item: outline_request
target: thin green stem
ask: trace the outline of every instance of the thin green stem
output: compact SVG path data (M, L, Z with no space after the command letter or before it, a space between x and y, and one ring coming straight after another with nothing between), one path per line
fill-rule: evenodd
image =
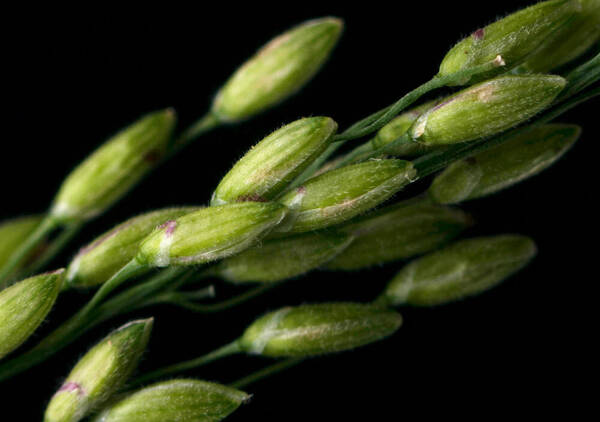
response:
M351 131L346 131L334 137L334 142L343 142L365 136L378 130L394 118L400 112L412 104L424 95L436 89L443 87L455 80L454 74L443 77L435 77L408 93L395 103L387 108L384 114L381 109L378 113L381 113L379 118L367 125Z
M183 283L192 275L193 270L186 269L179 267L172 267L161 271L156 274L147 281L125 290L99 306L99 312L113 315L147 306L146 299L154 296L162 291L166 288L171 289L174 284Z
M459 71L455 73L442 76L438 75L408 93L393 104L371 115L359 122L359 128L354 128L356 124L342 133L334 137L334 142L340 142L358 138L369 134L378 130L394 118L400 112L412 104L424 95L434 90L448 85L461 84L469 80L475 75L487 72L498 67L498 61L494 61L475 67ZM367 124L364 122L371 122ZM376 115L377 118L373 119Z
M560 101L569 97L575 93L580 92L600 78L600 52L598 54L573 70L565 77L568 82L566 88L559 94L558 101Z
M101 287L87 304L66 321L27 352L15 358L0 365L0 381L7 379L42 362L61 349L73 341L83 333L85 327L91 324L97 323L96 320L106 314L106 310L98 309L99 303L112 291L124 282L134 276L139 274L144 268L136 262L133 261L125 266Z
M250 290L225 301L213 304L196 304L185 298L185 293L175 292L167 293L151 299L143 304L143 306L147 306L160 303L171 303L198 313L214 313L224 311L240 305L269 291L277 287L281 283L270 283L251 289Z
M34 261L27 269L27 274L34 274L47 266L66 246L80 231L83 226L83 222L77 222L67 225L63 231L51 244L43 253L43 254Z
M171 155L177 153L181 149L196 139L201 135L221 125L222 123L214 113L209 112L199 119L181 133L181 135L175 140Z
M134 259L133 259L103 284L88 303L79 312L85 313L93 309L105 298L113 291L125 282L142 273L149 270L149 267L146 267Z
M266 367L266 368L257 371L232 383L228 384L233 388L243 388L250 384L254 383L260 380L278 373L289 368L296 366L302 362L305 358L290 358Z
M33 233L31 233L25 241L16 249L0 271L0 286L4 286L8 277L19 267L35 247L37 247L44 239L44 238L61 225L56 219L49 215L47 215Z
M315 173L346 141L363 137L378 130L387 124L403 110L415 102L424 95L434 90L448 85L461 83L480 73L488 72L498 66L497 62L493 61L492 62L452 74L443 76L436 76L405 95L393 104L382 109L353 124L343 132L334 136L332 144L299 176L290 184L289 189L294 189L301 185Z
M159 369L142 376L134 380L132 384L135 386L145 383L152 380L199 367L224 357L242 352L238 339L235 341L225 345L209 353L194 359L182 362Z

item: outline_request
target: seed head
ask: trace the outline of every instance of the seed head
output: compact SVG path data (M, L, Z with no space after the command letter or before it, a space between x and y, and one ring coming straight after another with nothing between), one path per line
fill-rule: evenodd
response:
M430 198L439 203L452 204L489 195L513 185L538 173L550 166L566 153L578 138L582 130L576 125L550 124L534 128L522 135L517 136L502 145L480 153L470 158L453 163L443 172L435 178L429 190Z
M0 359L24 343L42 322L52 307L62 287L64 276L64 269L54 271L28 278L0 291Z
M247 200L246 198L253 200L271 200L278 194L304 170L313 160L319 156L330 143L331 139L337 128L337 124L331 119L327 117L313 117L298 120L287 125L269 135L254 147L241 159L237 163L221 181L214 193L210 204L214 205Z
M472 218L461 210L432 204L428 200L416 201L407 201L384 208L377 212L362 217L343 226L338 230L352 235L355 239L351 244L326 265L327 269L338 270L355 270L398 260L410 258L439 248L457 236L471 224Z
M387 200L409 183L416 174L411 162L400 160L373 160L340 168L309 179L302 187L288 193L281 198L280 202L292 208L296 218L291 225L281 228L291 232L304 232L336 225L363 213Z
M461 85L487 79L500 73L506 72L521 63L552 39L555 33L559 33L562 29L580 10L579 0L551 0L536 4L512 14L483 28L477 30L454 46L447 54L440 65L439 76L444 76L492 62L496 64L495 70L478 75L470 80L461 81Z
M152 319L131 322L114 331L84 355L52 398L45 412L44 422L77 422L87 416L91 411L104 404L126 381L136 367L147 345L153 323Z
M93 419L94 422L161 422L174 421L181 422L220 421L237 409L240 405L250 399L249 395L241 391L221 385L198 380L182 379L177 379L155 384L132 393L108 407Z
M440 145L464 142L496 134L525 121L550 105L567 83L562 77L550 75L533 75L531 76L508 76L500 77L475 85L449 97L420 116L408 131L412 138L427 145Z
M525 266L534 257L536 250L534 242L529 238L517 235L502 235L500 236L475 238L459 241L443 249L420 258L404 267L387 286L380 300L390 305L430 306L443 304L478 294L493 287Z
M233 74L216 96L213 105L213 112L221 121L237 121L249 118L282 101L300 89L318 70L328 57L340 36L343 25L341 19L328 17L306 22L282 34L267 44Z
M283 219L287 212L287 207L271 202L243 202L201 209L174 220L169 220L157 228L142 241L136 258L139 263L149 266L162 267L170 265L193 265L223 258L239 252L251 246L265 235Z
M530 55L515 71L523 73L546 73L562 66L576 59L587 51L600 40L600 0L577 0L580 6L573 17L550 37L541 47Z
M401 325L402 319L399 313L376 306L351 303L332 303L330 304L306 305L285 308L269 313L255 321L245 332L239 344L245 352L273 357L294 356L300 357L317 355L348 350L380 340L393 334Z
M266 240L259 246L248 249L219 263L217 269L218 274L225 280L235 283L258 282L276 282L295 277L319 267L337 255L349 245L353 238L349 235L343 234L317 232L296 235L289 237Z
M147 115L139 120L110 139L71 172L64 182L55 198L51 211L52 216L61 221L84 221L99 215L129 191L165 155L175 124L175 114L172 108Z
M170 208L149 212L132 218L103 234L81 249L71 262L67 272L67 282L73 287L90 287L102 284L136 256L141 241L152 232L154 228L168 220L174 219L199 209L198 207L183 207L179 208Z

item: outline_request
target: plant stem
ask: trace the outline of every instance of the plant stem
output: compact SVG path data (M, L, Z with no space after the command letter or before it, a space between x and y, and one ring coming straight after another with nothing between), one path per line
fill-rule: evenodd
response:
M426 94L436 89L449 85L460 84L471 79L475 75L486 72L498 67L496 60L488 63L468 69L462 70L455 73L442 76L437 75L431 79L405 95L393 104L367 117L340 134L334 137L334 142L346 141L364 136L378 130L394 118L400 112ZM358 124L359 128L353 128Z
M279 283L271 283L251 289L248 291L224 301L213 304L197 304L187 300L185 293L173 292L169 292L163 295L160 295L142 304L144 306L161 303L171 303L198 313L214 313L224 311L240 305L273 289L279 285Z
M43 239L47 235L52 231L62 225L49 214L41 223L40 225L15 252L0 271L0 286L3 286L5 280L22 261L26 258L27 254L37 246ZM174 143L170 152L163 161L167 160L201 135L222 124L213 113L209 112L186 129ZM51 246L51 249L40 258L39 263L36 261L32 266L32 271L36 271L41 268L49 262L59 253L64 249L69 242L83 226L85 222L80 222L69 225L66 233L62 236L58 238L56 243Z
M36 259L34 263L28 267L26 273L29 274L34 274L47 266L66 246L80 231L84 223L78 222L67 225L64 230L51 244L48 248L40 257Z
M378 130L394 118L403 110L412 104L424 95L436 89L453 84L457 84L474 76L481 73L487 72L497 67L497 63L495 61L456 73L443 76L436 76L405 95L393 104L382 109L370 115L355 123L343 132L334 136L332 144L303 172L289 185L289 190L296 188L313 175L328 159L332 155L347 141L365 136Z
M266 367L238 380L234 382L229 384L230 387L235 388L243 388L250 384L254 383L260 380L278 373L284 370L295 366L301 363L305 358L290 358Z
M39 245L42 240L60 225L58 221L50 215L46 215L34 232L30 234L24 242L14 251L9 259L0 271L0 286L4 287L6 280L18 266L22 264L32 250Z
M237 339L231 343L225 345L209 353L194 359L168 366L149 373L134 380L133 385L139 385L154 379L181 372L201 366L205 365L218 359L231 355L240 353L242 350Z
M222 124L216 115L211 112L209 112L196 121L194 123L181 133L174 143L173 149L171 155L175 154L181 149L196 139L201 135L217 127Z
M600 52L598 54L573 70L566 76L568 83L565 89L559 94L558 101L567 98L576 93L581 91L600 78Z
M104 283L102 285L89 302L79 311L84 314L94 308L106 297L113 291L125 282L149 269L135 260L133 259L116 273L108 280Z
M43 361L73 341L83 333L82 329L95 322L99 315L104 315L97 308L100 302L112 291L120 285L138 273L145 268L133 260L125 266L101 287L87 304L40 342L26 353L20 355L12 360L6 362L0 366L0 382L34 366Z

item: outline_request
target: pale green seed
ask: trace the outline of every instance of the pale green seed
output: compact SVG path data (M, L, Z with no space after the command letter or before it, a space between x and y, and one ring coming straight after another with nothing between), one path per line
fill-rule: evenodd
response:
M296 235L278 239L269 239L259 245L244 251L219 263L215 271L221 278L234 283L261 282L265 283L276 282L296 277L319 267L333 258L346 248L352 240L351 235L323 232Z
M600 41L600 0L578 0L580 7L574 17L567 22L561 29L557 31L537 50L528 57L526 61L514 71L518 73L545 73L562 66L574 60L589 50L592 46Z
M110 139L71 172L62 185L54 200L51 212L52 217L62 222L73 221L84 221L99 215L123 196L149 171L157 165L167 152L168 146L175 124L175 114L172 108L145 116Z
M291 356L304 357L350 350L385 338L393 334L402 324L401 314L377 306L352 303L331 303L329 304L306 305L284 308L267 314L256 321L246 330L239 343L243 350L249 353L273 357Z
M263 237L272 229L281 222L287 212L286 207L276 203L245 202L205 208L173 220L169 220L157 228L147 237L142 241L136 260L143 265L161 267L172 265L193 265L223 258L235 254L251 246Z
M517 235L502 235L500 236L475 238L459 241L443 249L420 258L404 267L388 285L379 301L392 305L430 306L443 304L478 294L493 287L519 270L529 263L536 253L536 246L530 238Z
M337 128L337 124L331 119L327 117L312 117L298 120L287 125L269 135L255 146L241 159L237 163L221 181L214 193L211 201L211 205L220 205L227 203L248 200L263 201L272 199L278 194L306 168L315 158L319 156L330 143L331 139Z
M334 270L356 270L408 258L437 249L456 237L472 223L469 215L460 210L433 204L426 200L404 202L386 207L372 214L364 216L341 227L340 231L351 234L355 238L352 243L333 259L326 264L326 268Z
M494 135L527 120L550 105L566 84L565 78L551 75L532 75L530 76L503 76L470 87L448 98L420 116L409 130L409 135L414 139L427 145L441 145L463 142Z
M214 101L212 111L221 121L237 121L249 118L282 101L297 91L314 75L329 56L341 33L344 24L340 19L328 17L305 22L273 39L235 72L218 93Z
M0 359L2 358L25 342L43 321L51 309L62 287L64 276L64 269L55 271L31 277L16 283L0 292Z
M416 173L411 163L403 160L371 160L333 170L310 179L302 186L284 195L280 201L291 209L289 225L282 225L280 230L291 232L304 232L323 228L339 224L367 211L388 199L412 181Z
M451 49L444 58L439 69L439 76L444 76L494 62L499 65L492 71L477 75L469 80L460 81L460 85L487 79L495 75L506 71L520 64L547 42L551 41L554 33L561 30L571 19L575 17L580 8L579 0L552 0L539 3L519 11L476 31L470 36L462 40Z
M540 172L549 167L567 152L580 135L581 129L574 125L552 124L533 128L524 134L518 136L495 148L480 153L470 158L453 163L443 172L435 178L428 192L431 198L440 203L451 204L486 196L507 188Z
M250 395L238 390L221 385L198 380L176 379L155 384L137 391L116 402L108 407L93 419L94 422L214 422L222 420L234 411L243 403L250 399Z
M168 220L174 219L200 209L197 207L183 207L179 208L170 208L149 212L132 218L119 225L100 236L79 251L69 265L67 273L67 282L73 287L89 287L102 284L136 256L140 242L158 226Z
M153 323L152 319L131 322L114 331L84 355L73 369L60 388L52 398L45 412L44 422L76 422L81 420L92 411L107 402L118 389L122 387L136 367L147 345Z

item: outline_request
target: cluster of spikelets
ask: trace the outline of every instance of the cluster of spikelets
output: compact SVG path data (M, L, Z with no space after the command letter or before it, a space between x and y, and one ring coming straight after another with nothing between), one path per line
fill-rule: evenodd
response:
M61 291L72 288L98 288L92 298L80 311L26 352L0 364L1 382L43 361L98 323L144 306L166 301L200 311L216 311L227 305L196 303L214 294L211 288L193 292L185 288L188 281L211 276L236 284L260 284L259 290L318 268L349 271L411 258L372 303L330 303L281 308L257 319L234 341L204 356L161 369L129 381L150 337L152 319L130 322L111 333L82 357L48 404L45 422L75 422L92 415L97 422L208 421L222 420L250 397L235 388L197 380L173 379L120 395L126 382L136 385L195 367L230 354L243 353L296 359L348 350L388 337L400 327L403 319L394 307L440 305L488 290L525 266L537 252L533 240L514 234L455 240L472 222L468 215L453 205L495 193L545 169L561 157L580 136L578 126L548 122L578 102L598 94L599 55L577 66L572 64L600 39L600 0L551 0L529 7L474 32L449 51L434 78L396 102L338 133L338 124L329 117L304 118L285 125L262 140L234 165L216 188L208 207L167 208L142 214L125 221L82 248L66 268L12 282L45 266L81 226L113 205L158 164L207 131L222 125L249 119L298 91L323 64L338 40L343 25L339 19L325 18L303 23L271 41L235 73L219 91L208 114L178 134L173 109L148 114L105 143L67 177L46 215L13 220L0 225L0 282L6 286L0 293L0 360L21 346L44 320ZM389 200L405 186L440 170L424 195L389 205ZM418 104L419 97L444 85L465 87L449 97ZM366 137L366 141L336 158L329 159L344 142ZM545 74L558 69L562 76ZM138 279L132 287L123 284Z

